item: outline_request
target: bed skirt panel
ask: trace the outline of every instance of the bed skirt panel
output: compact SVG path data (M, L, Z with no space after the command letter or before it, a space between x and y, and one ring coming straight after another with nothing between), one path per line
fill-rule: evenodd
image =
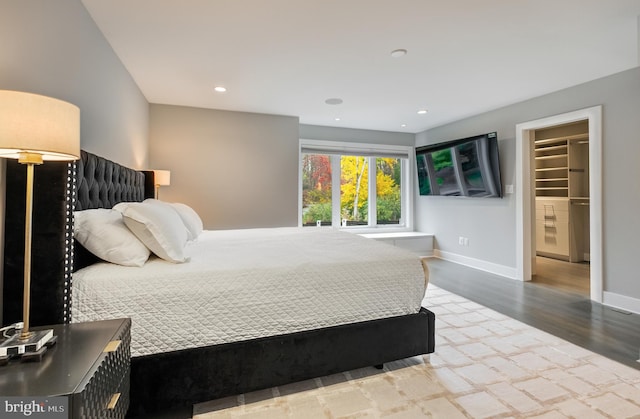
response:
M129 415L134 417L190 406L196 403L290 383L358 368L377 365L413 356L434 352L434 313L422 308L419 313L307 331L284 335L158 354L133 358L131 365L131 403Z

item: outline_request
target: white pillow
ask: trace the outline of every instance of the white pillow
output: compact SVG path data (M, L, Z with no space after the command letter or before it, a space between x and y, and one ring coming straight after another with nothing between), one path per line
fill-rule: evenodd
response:
M196 240L203 231L203 223L201 219L195 210L189 206L185 204L181 203L170 203L178 213L190 234L190 240Z
M101 259L116 264L127 266L143 266L150 255L150 250L125 226L121 212L109 209L91 209L74 212L74 236L76 240L92 253Z
M159 257L170 262L179 263L187 261L184 250L187 239L187 231L177 213L171 208L164 205L158 205L147 203L120 203L113 208L122 212L125 225L155 254Z
M180 203L170 203L150 198L144 201L144 203L148 203L156 205L164 205L168 206L177 212L185 226L188 234L187 239L188 241L196 240L203 230L203 223L196 211L186 204Z

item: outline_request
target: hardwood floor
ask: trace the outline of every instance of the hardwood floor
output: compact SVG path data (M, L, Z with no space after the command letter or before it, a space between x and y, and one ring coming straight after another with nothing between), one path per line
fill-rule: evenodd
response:
M590 294L590 267L589 263L575 263L544 257L536 256L536 273L531 282L537 285L582 295L588 298Z
M574 291L563 291L544 283L528 282L521 282L432 257L427 263L430 271L430 281L436 286L464 297L587 349L634 368L640 369L640 315L610 308L591 301L588 296Z

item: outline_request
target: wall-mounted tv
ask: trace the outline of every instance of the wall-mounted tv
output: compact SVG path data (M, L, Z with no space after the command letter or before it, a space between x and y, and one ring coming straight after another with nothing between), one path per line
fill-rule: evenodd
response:
M420 195L478 197L502 197L502 190L497 139L496 132L485 134L416 148L416 160Z

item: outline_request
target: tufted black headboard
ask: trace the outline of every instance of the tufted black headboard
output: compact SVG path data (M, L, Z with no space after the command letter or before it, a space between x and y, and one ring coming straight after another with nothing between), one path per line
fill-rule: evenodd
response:
M145 180L150 178L151 182L149 190L153 193L153 172L148 173L134 170L81 150L81 158L77 163L77 190L75 206L75 210L82 210L98 208L111 208L116 204L120 202L143 201L146 197Z
M76 162L48 162L35 168L34 179L32 253L31 324L35 326L71 322L72 272L99 260L73 240L73 211L97 208L110 208L122 201L140 201L153 196L153 171L136 171L82 150L80 159ZM3 323L8 324L22 320L22 305L24 258L24 230L26 173L25 166L8 159L6 169L5 222L3 292Z

